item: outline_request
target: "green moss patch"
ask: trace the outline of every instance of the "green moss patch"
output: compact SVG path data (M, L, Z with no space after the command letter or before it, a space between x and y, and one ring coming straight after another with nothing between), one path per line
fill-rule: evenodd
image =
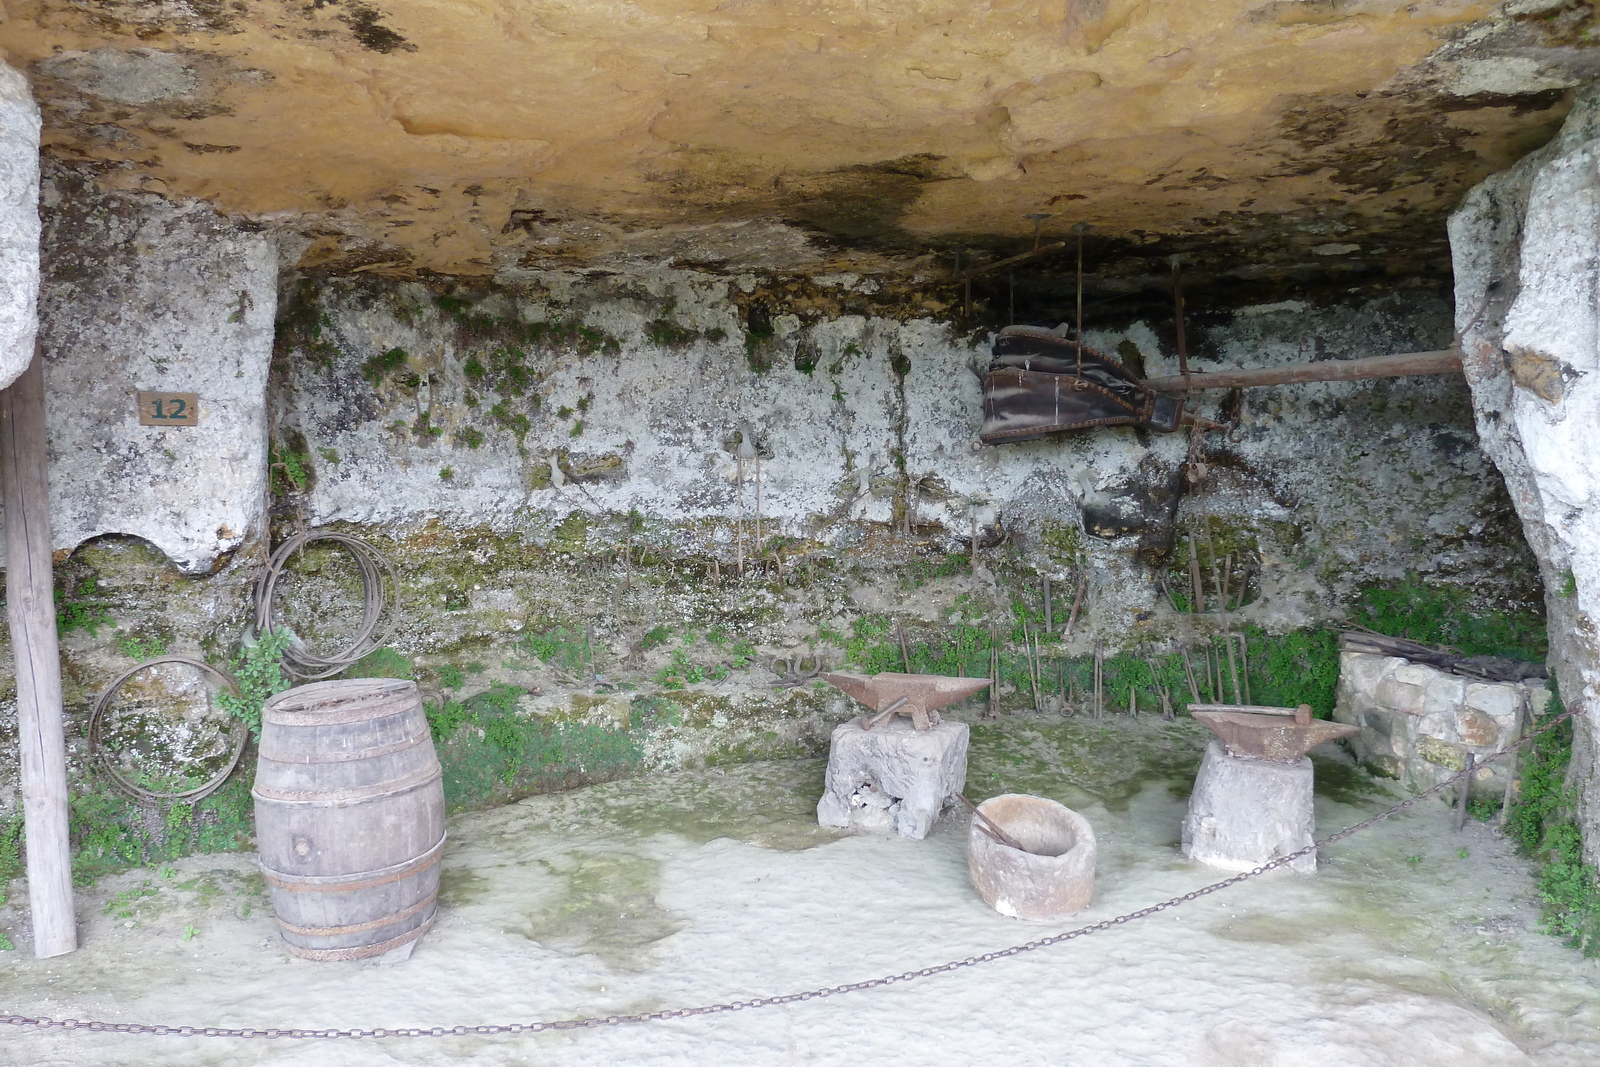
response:
M1509 811L1505 829L1523 852L1538 862L1537 889L1543 913L1543 929L1589 957L1600 956L1600 878L1595 867L1583 861L1580 833L1575 818L1577 791L1565 784L1572 753L1573 728L1570 719L1537 739L1524 759L1517 799Z

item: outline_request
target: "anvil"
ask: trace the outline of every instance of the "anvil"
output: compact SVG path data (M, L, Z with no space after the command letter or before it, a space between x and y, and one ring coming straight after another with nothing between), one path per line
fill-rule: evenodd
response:
M1293 709L1244 705L1190 705L1190 713L1217 735L1230 755L1284 762L1297 762L1311 748L1322 743L1351 736L1359 732L1358 726L1313 719L1308 704Z
M864 730L887 722L899 713L910 716L916 730L927 730L941 721L934 709L962 700L988 686L991 680L983 677L956 677L937 675L884 672L871 676L853 672L828 672L821 675L824 680L872 709L876 714L863 722Z

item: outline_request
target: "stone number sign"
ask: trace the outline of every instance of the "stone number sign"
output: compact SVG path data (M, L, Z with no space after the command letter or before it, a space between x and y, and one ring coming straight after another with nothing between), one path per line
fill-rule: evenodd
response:
M140 424L150 426L196 426L198 422L198 393L186 393L140 391L138 397Z

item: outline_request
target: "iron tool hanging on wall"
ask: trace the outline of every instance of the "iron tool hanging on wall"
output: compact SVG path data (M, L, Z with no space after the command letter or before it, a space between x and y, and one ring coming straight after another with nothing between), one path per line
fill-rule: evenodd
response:
M1087 227L1080 223L1073 228L1077 236L1077 336L1069 341L1063 324L1055 330L1029 326L1009 326L999 331L984 384L984 419L979 439L986 445L1028 440L1063 431L1103 426L1134 425L1170 432L1183 425L1222 430L1225 426L1185 412L1185 400L1152 392L1115 359L1082 344L1083 232Z

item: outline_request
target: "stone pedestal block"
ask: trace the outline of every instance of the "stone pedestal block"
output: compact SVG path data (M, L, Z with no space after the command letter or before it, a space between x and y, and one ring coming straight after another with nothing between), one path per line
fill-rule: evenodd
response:
M916 731L910 721L901 719L867 730L856 719L837 726L832 735L825 794L818 805L818 822L825 826L861 830L892 831L912 840L923 839L943 809L964 789L969 732L966 723L944 722L926 731Z
M1219 741L1209 743L1195 784L1181 834L1182 850L1189 858L1227 870L1244 872L1313 843L1313 766L1308 756L1291 763L1235 757L1226 753ZM1317 858L1312 852L1286 865L1301 874L1314 872Z

